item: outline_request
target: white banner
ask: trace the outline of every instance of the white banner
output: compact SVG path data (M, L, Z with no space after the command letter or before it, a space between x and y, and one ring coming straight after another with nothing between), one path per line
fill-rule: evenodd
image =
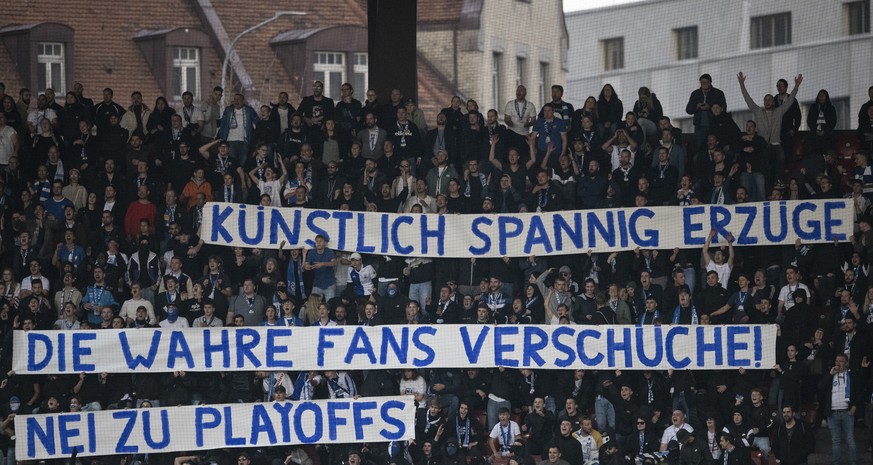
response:
M182 330L144 329L15 332L13 370L20 374L66 374L116 372L340 370L427 368L506 367L542 369L708 369L771 368L775 363L776 325L679 326L611 326L566 325L562 326L509 325L403 325L372 327L354 326L308 327L193 328Z
M75 448L79 456L160 453L228 448L279 446L283 445L375 442L414 439L415 404L411 396L365 398L350 400L331 400L190 406L33 415L15 417L16 454L17 460L39 460L70 457Z
M313 248L315 236L321 234L328 239L330 248L343 251L389 255L466 258L473 257L515 257L585 253L589 250L606 252L639 249L701 248L710 230L717 230L716 243L725 243L730 232L739 246L793 244L798 237L805 243L844 241L852 234L854 212L850 199L767 202L725 206L711 205L563 211L543 213L470 215L398 214L270 207L221 203L206 204L200 236L206 243L236 247L281 248Z

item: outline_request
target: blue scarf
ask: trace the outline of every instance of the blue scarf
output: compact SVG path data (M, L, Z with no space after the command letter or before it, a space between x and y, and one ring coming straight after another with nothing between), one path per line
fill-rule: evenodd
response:
M681 315L681 311L682 307L678 305L674 311L672 323L675 324L679 324L680 317ZM698 325L698 318L696 309L693 305L690 306L691 314L691 325Z
M287 286L289 294L298 297L302 300L306 299L305 288L303 278L303 269L302 256L295 260L289 260L287 272Z

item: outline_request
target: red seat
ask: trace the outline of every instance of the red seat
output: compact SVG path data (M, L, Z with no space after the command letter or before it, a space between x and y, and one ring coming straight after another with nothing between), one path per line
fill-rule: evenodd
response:
M487 412L484 410L475 410L472 414L474 418L476 418L484 429L488 429L487 418ZM491 432L486 430L486 435Z

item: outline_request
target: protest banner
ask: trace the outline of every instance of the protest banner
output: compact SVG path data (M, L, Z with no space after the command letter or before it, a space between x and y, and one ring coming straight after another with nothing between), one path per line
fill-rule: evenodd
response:
M459 258L482 257L514 257L577 254L589 251L608 252L646 248L654 249L697 248L703 245L710 230L716 229L716 243L724 244L730 232L739 246L793 244L799 237L805 244L847 240L853 231L854 210L849 199L750 203L725 206L719 205L583 210L538 213L465 215L399 214L254 206L223 203L206 204L200 236L206 243L226 246L274 249L281 248L312 248L317 234L328 238L330 248L342 251L388 255Z
M776 325L682 326L606 326L571 325L557 326L514 325L404 325L400 326L380 326L193 328L183 330L143 329L59 331L15 331L14 350L13 370L20 374L65 374L115 372L132 372L294 370L355 370L366 369L499 367L558 369L704 369L769 368L775 364Z
M67 459L76 448L78 456L99 456L123 454L139 454L304 444L322 444L364 442L384 442L414 438L415 405L412 396L396 396L359 399L188 406L32 415L20 415L15 418L16 456L18 460Z

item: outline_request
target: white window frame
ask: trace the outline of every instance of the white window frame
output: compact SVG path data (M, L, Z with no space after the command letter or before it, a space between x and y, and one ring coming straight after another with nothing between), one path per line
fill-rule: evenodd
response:
M500 81L501 75L500 70L503 54L498 52L493 52L492 55L491 81L492 91L491 93L492 103L491 107L497 109L501 108L501 85Z
M525 73L527 65L527 61L526 57L520 56L516 56L516 87L521 85L525 85L525 80L526 76Z
M38 83L43 89L52 88L57 94L62 95L66 93L65 54L65 44L58 42L39 42L37 49L37 64L45 69L45 82ZM52 64L60 64L60 71L59 82L54 82L52 78ZM47 48L51 48L51 53L46 53Z
M551 94L549 91L550 89L548 77L548 73L549 63L541 61L540 60L538 68L538 86L540 94L540 102L545 103L551 101Z
M329 95L333 93L332 88L339 89L344 82L347 82L345 59L345 52L323 51L317 51L313 53L313 76L317 73L323 73L323 79L314 78L322 81L324 85L324 95L334 99L339 99L341 95ZM341 72L340 83L333 83L331 80L331 73Z
M367 52L355 52L354 57L353 74L363 74L364 78L363 84L364 88L359 90L360 93L365 95L368 88L369 90L369 58Z
M181 101L183 92L192 92L194 100L199 100L201 93L201 72L200 49L196 47L174 47L173 70L173 79L176 80L176 69L180 69L179 78L179 86L180 90L179 95L174 95L173 99L177 101ZM194 75L195 89L187 89L188 75L192 71ZM176 82L172 83L174 94L176 89Z
M623 69L625 66L624 37L615 37L611 38L603 39L600 41L603 60L603 67L604 71L610 71Z

